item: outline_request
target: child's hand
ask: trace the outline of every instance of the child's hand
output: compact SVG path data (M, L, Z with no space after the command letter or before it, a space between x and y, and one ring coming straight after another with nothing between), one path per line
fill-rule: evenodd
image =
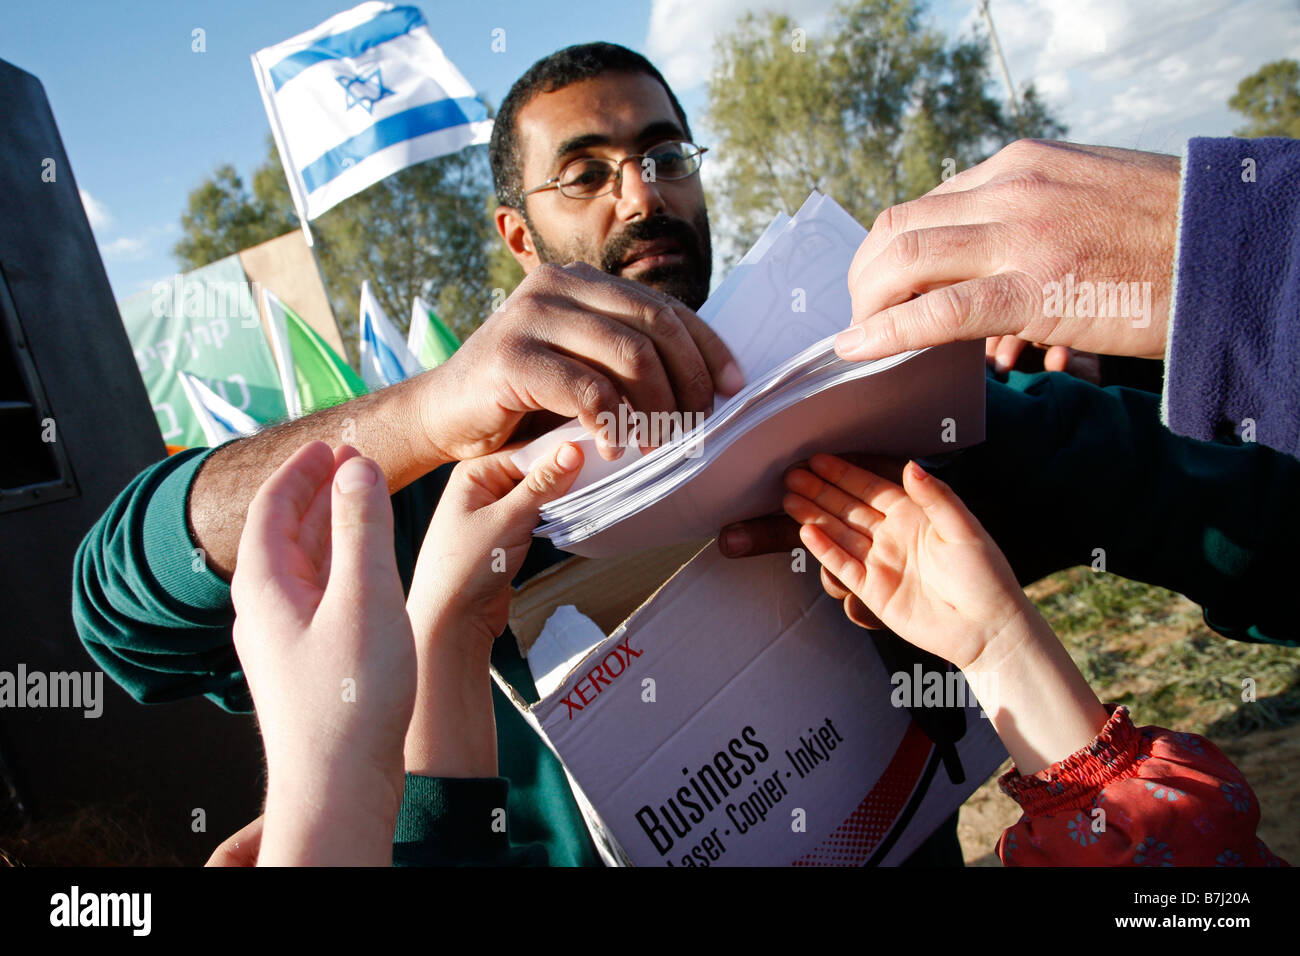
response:
M997 633L1022 614L1028 603L1002 553L974 517L947 485L910 462L903 472L903 487L830 455L818 455L811 459L810 470L794 469L786 475L785 511L801 524L800 538L824 567L858 597L882 623L904 639L963 668L971 664Z
M408 730L404 753L407 772L432 777L494 777L498 774L497 747L489 672L492 643L508 624L509 586L525 559L542 505L565 494L577 475L584 457L576 446L566 442L525 477L510 461L511 449L460 463L453 472L424 539L407 604L416 639L419 678L415 712Z
M451 636L489 645L508 626L509 586L526 557L541 506L566 494L582 466L583 454L575 444L563 443L549 460L540 463L526 476L509 460L514 448L459 463L453 471L426 534L414 575L407 605L418 643L422 646L440 629Z
M415 689L415 649L395 561L392 512L386 481L378 466L345 445L336 452L323 442L312 442L297 451L262 485L249 507L231 592L237 614L233 639L253 697L265 745L268 768L268 794L261 862L391 862L392 829L403 791L402 744L412 712Z
M810 471L798 468L787 473L784 509L801 524L800 537L825 568L863 601L879 620L902 638L957 665L968 676L991 676L979 700L1022 774L1036 773L1086 746L1105 724L1108 716L1068 654L1020 588L1006 560L980 524L947 485L910 461L903 473L903 487L827 454L813 457Z

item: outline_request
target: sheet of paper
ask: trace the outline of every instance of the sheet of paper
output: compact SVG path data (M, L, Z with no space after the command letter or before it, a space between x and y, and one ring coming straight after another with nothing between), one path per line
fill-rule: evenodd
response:
M734 353L748 382L755 379L790 357L823 339L849 327L851 303L847 282L848 270L856 251L868 233L834 201L816 192L782 230L715 311L706 303L700 313Z

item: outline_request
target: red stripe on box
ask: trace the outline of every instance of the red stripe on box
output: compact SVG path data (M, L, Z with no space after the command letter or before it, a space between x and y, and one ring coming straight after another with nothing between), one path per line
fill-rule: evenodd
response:
M792 864L796 866L862 866L868 861L876 848L889 832L914 791L932 753L933 743L914 720L909 726L894 756L881 777L851 815L816 848Z

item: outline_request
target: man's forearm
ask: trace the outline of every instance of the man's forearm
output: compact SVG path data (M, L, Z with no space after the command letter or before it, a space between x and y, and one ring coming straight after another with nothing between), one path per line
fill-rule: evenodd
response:
M297 449L314 440L322 440L334 447L347 443L381 465L392 494L447 461L427 436L421 423L419 402L430 372L412 379L226 445L208 458L195 478L187 506L187 521L196 545L204 550L209 568L228 581L232 577L248 505L265 479Z

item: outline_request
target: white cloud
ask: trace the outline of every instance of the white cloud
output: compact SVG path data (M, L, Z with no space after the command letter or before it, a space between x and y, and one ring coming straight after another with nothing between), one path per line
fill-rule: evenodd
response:
M1058 101L1068 98L1071 86L1068 72L1064 70L1056 70L1043 73L1033 78L1039 94L1049 99Z
M1233 71L1240 72L1244 64L1244 60L1242 56L1234 54L1219 59L1213 67L1214 71L1219 72Z
M1157 67L1162 79L1171 82L1180 80L1190 72L1191 68L1187 61L1182 56L1170 56L1160 61Z
M140 258L146 249L147 243L146 239L122 236L100 245L101 255L106 259L127 260Z
M122 235L110 240L100 238L97 243L102 258L106 261L140 261L155 255L157 240L167 240L180 234L180 226L174 222L169 222L147 227L135 235Z
M1106 136L1137 123L1146 125L1155 120L1172 115L1176 108L1162 95L1145 90L1138 86L1131 86L1112 95L1109 107L1092 125L1096 135Z
M97 232L109 228L112 223L112 217L106 205L96 199L84 188L79 188L79 194L88 219L92 229Z
M146 254L152 237L158 233L169 231L164 227L155 227L148 229L138 237L124 236L108 239L107 234L111 233L114 222L114 218L105 203L95 198L88 190L79 187L79 195L97 242L101 257L106 261L120 261L139 260Z
M1016 84L1033 80L1057 114L1067 123L1071 140L1177 152L1187 138L1197 135L1229 135L1243 120L1225 105L1240 79L1270 60L1300 56L1300 19L1295 14L1294 0L1151 0L1137 5L1128 0L998 0L990 8ZM983 18L968 12L961 24L967 29Z

